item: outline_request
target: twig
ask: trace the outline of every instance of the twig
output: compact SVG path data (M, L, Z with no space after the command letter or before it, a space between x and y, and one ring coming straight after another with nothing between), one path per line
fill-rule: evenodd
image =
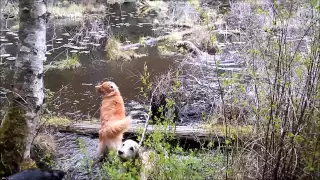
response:
M151 110L152 104L151 104L153 100L153 96L156 91L161 83L165 78L164 76L159 82L151 94L150 102L149 105L148 114L145 115L147 116L146 121L144 126L144 130L142 134L141 139L139 143L139 146L141 146L143 141L144 141L146 134L147 129L149 120L150 120L150 118L149 114Z

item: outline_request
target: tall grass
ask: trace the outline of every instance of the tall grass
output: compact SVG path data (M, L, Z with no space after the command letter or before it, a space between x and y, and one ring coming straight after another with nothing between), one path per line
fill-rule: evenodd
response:
M54 62L54 64L48 67L51 68L56 68L60 70L66 70L64 69L72 70L76 69L80 67L81 67L81 63L79 61L79 55L77 54L72 54L70 57L67 53L67 55L66 59L59 61Z

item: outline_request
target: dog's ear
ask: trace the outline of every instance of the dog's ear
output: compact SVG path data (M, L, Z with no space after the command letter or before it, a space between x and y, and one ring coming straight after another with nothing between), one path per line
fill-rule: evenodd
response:
M101 93L103 93L102 86L103 85L99 85L95 86L95 88L96 92Z

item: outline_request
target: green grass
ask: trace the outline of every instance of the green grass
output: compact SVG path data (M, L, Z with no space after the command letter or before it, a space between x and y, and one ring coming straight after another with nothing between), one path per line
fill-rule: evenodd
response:
M106 44L105 49L107 57L110 60L118 60L120 57L121 52L120 49L120 45L121 47L119 39L115 37L110 37L112 38L109 38Z
M61 70L68 69L72 69L70 70L76 69L80 67L81 67L81 63L79 61L79 56L74 54L70 56L69 56L64 60L55 62L52 66L49 67L52 68L56 68Z
M62 116L44 116L41 118L41 122L44 123L46 124L44 125L60 126L66 126L70 124L71 124L71 120L69 118Z
M73 55L69 57L68 56L66 60L62 61L63 63L61 65L61 69L75 69L81 66L81 63L79 61L79 56L77 55Z

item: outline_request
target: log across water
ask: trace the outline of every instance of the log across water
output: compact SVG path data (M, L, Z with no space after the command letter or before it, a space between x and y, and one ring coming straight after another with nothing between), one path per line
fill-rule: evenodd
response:
M188 126L176 126L175 129L164 128L160 126L148 125L147 130L147 134L151 133L156 129L164 133L168 132L169 133L174 133L176 137L180 144L187 148L199 148L211 142L219 143L223 143L226 137L225 134L225 128L219 124L215 129L214 127L210 128L204 128ZM91 136L98 137L98 132L101 124L89 122L83 122L81 123L77 123L66 125L60 125L56 128L61 132L74 133L78 134ZM132 124L129 130L125 134L125 138L136 139L138 134L144 129L144 124ZM248 132L249 128L237 128L237 131L232 131L232 134L244 135Z

